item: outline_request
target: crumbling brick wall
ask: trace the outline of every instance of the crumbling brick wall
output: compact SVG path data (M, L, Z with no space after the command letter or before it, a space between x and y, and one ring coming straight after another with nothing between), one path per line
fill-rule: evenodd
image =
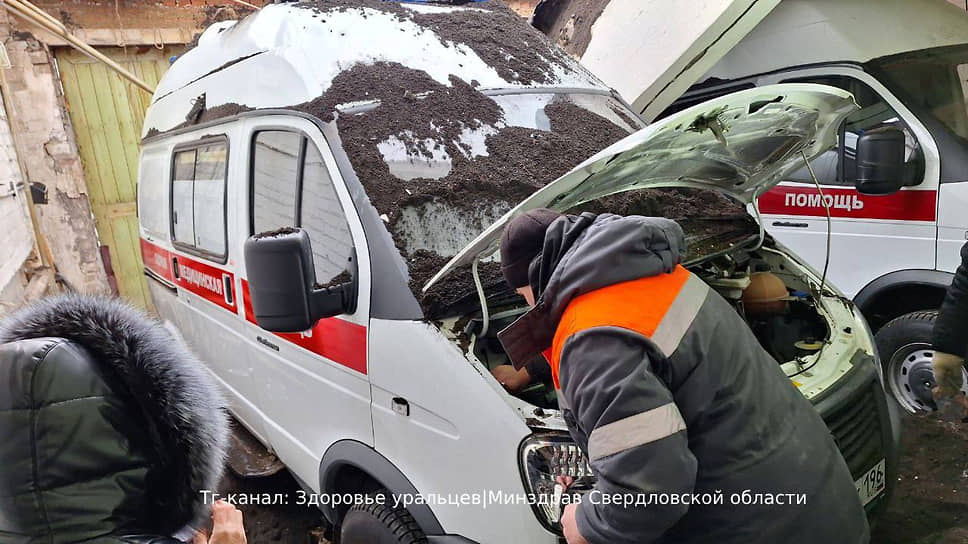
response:
M40 230L48 239L58 270L69 283L83 292L108 292L109 288L101 257L82 167L51 49L64 41L0 10L0 38L6 47L13 67L5 71L10 88L11 104L17 115L10 129L16 131L24 151L23 155L28 181L44 183L48 187L49 203L35 207L39 216ZM225 0L73 0L69 2L38 0L34 4L57 18L76 36L93 45L124 45L172 43L187 43L196 32L216 21L244 16L248 10L244 6ZM0 231L15 233L19 241L25 236L21 230L8 229L0 222ZM8 184L10 176L0 171L0 185ZM250 0L252 4L263 5L265 0Z
M105 292L107 283L98 253L96 236L89 202L84 184L81 163L69 129L69 123L49 49L31 35L20 31L5 12L0 14L0 38L5 45L13 67L5 72L11 92L10 102L16 115L10 127L17 133L26 156L22 156L29 182L39 182L48 186L49 204L36 206L41 229L48 238L57 267L64 278L79 289L88 292Z
M512 9L524 18L530 18L536 5L538 4L539 0L505 0L505 3Z
M24 185L20 172L17 155L7 119L0 99L0 315L18 306L23 291L26 285L26 278L23 272L23 265L30 255L34 246L33 231L27 208L27 198L24 191L30 190Z
M241 4L225 0L127 0L116 2L112 0L74 0L68 3L56 0L34 0L34 4L62 21L69 29L110 28L122 28L126 29L164 27L204 28L217 20L236 19L252 10ZM271 2L265 0L245 0L249 4L260 6Z

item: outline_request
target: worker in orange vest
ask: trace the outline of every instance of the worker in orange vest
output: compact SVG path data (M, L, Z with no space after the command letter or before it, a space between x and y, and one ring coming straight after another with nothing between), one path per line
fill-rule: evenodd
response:
M516 216L506 228L501 243L502 268L507 281L533 307L498 335L516 368L543 351L548 359L564 417L597 478L594 489L578 504L567 505L560 520L568 544L666 543L868 543L869 526L849 471L824 422L759 343L739 314L720 296L680 264L685 253L684 234L676 222L667 219L587 213L569 217L541 208ZM705 495L714 499L709 504L692 498Z

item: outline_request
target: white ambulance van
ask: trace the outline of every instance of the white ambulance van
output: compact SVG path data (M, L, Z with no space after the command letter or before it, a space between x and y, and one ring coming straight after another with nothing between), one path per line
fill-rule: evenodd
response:
M319 506L346 543L559 542L554 477L567 473L590 485L594 478L560 417L553 387L538 383L512 396L489 372L507 360L495 333L525 310L525 303L505 286L492 252L501 227L511 216L541 205L568 210L610 197L662 190L706 192L739 210L735 217L695 217L684 227L692 249L687 266L744 311L741 299L754 274L769 274L781 284L780 310L755 323L759 339L827 422L856 480L859 498L871 512L884 504L895 479L899 425L884 391L872 335L859 311L792 253L773 243L745 207L808 157L820 156L835 144L837 126L857 109L851 94L835 88L802 84L748 90L688 109L647 128L616 94L497 1L454 6L364 1L269 6L241 21L215 24L163 76L145 118L138 195L141 247L156 311L203 359L228 395L234 417L286 465L306 491L284 500ZM901 157L897 145L867 138L857 145L859 155ZM872 182L892 171L888 160L867 172ZM716 134L720 115L732 119L728 134ZM618 179L609 164L624 164Z
M827 277L859 306L875 331L889 389L902 408L910 412L933 410L930 332L945 291L960 260L960 249L968 237L968 12L943 0L771 0L717 1L703 7L704 13L680 13L692 8L685 3L612 0L591 24L586 50L574 52L586 66L631 102L649 121L734 91L781 83L819 83L852 92L861 109L844 120L836 147L813 160L812 167L822 188L819 192L807 168L797 169L758 200L769 233L819 271L827 268ZM900 176L881 187L858 189L855 174L857 140L864 134L887 127L897 128L905 134L905 164ZM660 35L641 30L641 19L654 20L677 3L682 21L708 19L712 32L699 33L706 27L684 23L686 37ZM560 39L574 14L552 12L550 3L536 12L536 22ZM677 68L668 72L656 67L654 51L670 39ZM628 51L621 64L603 54L610 49ZM828 260L827 227L831 232Z

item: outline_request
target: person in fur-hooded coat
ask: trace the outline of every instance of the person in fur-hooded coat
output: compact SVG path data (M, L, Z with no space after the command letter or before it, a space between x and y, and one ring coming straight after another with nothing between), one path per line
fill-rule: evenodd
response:
M228 416L218 387L196 358L161 325L116 299L77 295L54 296L12 314L0 323L0 543L178 543L173 534L189 540L211 511L202 490L214 490L221 476L228 436Z

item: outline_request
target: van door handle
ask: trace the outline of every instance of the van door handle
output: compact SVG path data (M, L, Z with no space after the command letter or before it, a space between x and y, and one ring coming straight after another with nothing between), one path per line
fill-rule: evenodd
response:
M234 305L234 296L232 288L232 278L227 274L223 274L222 281L223 281L224 299L227 304L231 306Z
M776 221L772 223L772 226L779 227L786 227L805 228L809 227L809 223Z
M398 414L404 416L409 416L410 412L409 402L405 399L400 397L394 397L391 401L391 406L393 411Z

